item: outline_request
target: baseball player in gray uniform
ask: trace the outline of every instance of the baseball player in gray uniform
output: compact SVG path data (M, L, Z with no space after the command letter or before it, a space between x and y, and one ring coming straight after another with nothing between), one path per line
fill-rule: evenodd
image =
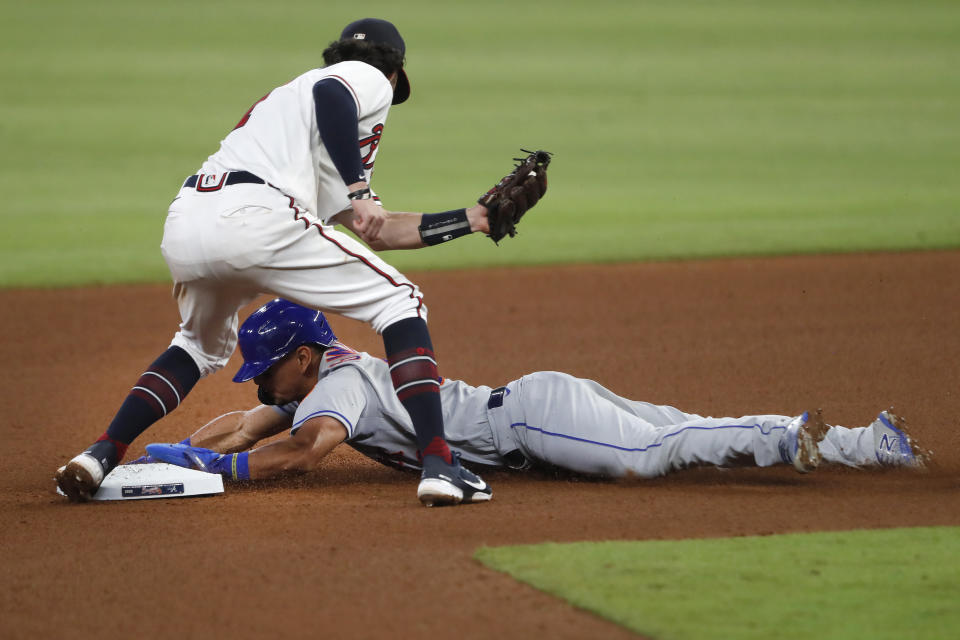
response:
M326 67L304 73L257 100L195 174L187 178L169 208L161 248L172 275L182 322L170 345L139 378L104 434L92 445L57 471L58 486L73 501L84 501L97 491L104 476L123 458L129 444L150 425L175 410L200 378L222 369L237 345L238 310L265 291L369 323L383 338L394 396L391 407L404 409L415 433L410 446L422 454L423 468L417 496L425 503L460 503L464 491L489 491L481 479L460 466L447 445L433 348L426 323L427 311L420 289L370 250L417 248L444 242L476 231L489 232L488 209L479 205L433 214L391 212L382 207L369 185L390 105L405 102L411 90L404 66L405 44L395 26L386 21L368 18L351 23L323 53ZM332 228L339 223L356 233L369 247Z
M523 468L541 463L592 476L650 478L697 465L731 466L750 459L755 466L790 464L801 473L811 471L823 460L851 466L885 465L918 466L923 461L898 417L883 411L870 426L854 428L824 425L817 411L798 416L760 415L732 418L704 417L663 406L623 398L595 382L552 371L531 373L496 389L445 379L440 386L449 443L455 455L474 464L500 468ZM277 298L253 313L240 328L240 343L245 362L233 380L240 382L251 379L274 405L223 415L180 444L149 444L146 451L152 459L223 474L236 479L267 478L286 471L306 471L316 468L326 454L341 442L385 464L400 468L420 469L413 424L392 390L388 363L337 342L322 313ZM488 487L466 487L463 502L487 501L492 495ZM292 437L249 451L255 442L290 428Z

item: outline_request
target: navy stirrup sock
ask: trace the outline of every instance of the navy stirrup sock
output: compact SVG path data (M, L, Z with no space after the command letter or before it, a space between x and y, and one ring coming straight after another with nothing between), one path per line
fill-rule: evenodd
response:
M452 463L451 453L444 437L444 426L439 391L440 379L429 333L425 320L418 318L408 318L390 325L382 333L393 385L399 399L411 417L416 432L418 448L422 456L436 455L445 460L448 464Z
M151 425L178 407L200 378L199 369L193 359L180 347L172 346L160 355L140 377L121 406L105 433L87 451L99 459L108 458L110 469L124 457L128 445ZM115 460L110 460L109 448L116 449Z

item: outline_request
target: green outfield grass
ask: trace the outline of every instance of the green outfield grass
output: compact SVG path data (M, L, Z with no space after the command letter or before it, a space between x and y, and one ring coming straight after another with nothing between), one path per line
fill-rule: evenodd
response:
M960 627L960 568L955 561L960 554L960 529L947 527L784 535L703 540L551 544L480 549L476 556L482 563L649 637L661 640L692 640L712 638L763 639L855 639L952 638Z
M390 113L374 184L391 209L442 210L465 205L497 179L520 145L555 151L549 198L524 221L521 235L498 248L475 236L437 249L386 256L401 269L581 261L616 261L747 254L954 247L960 243L960 3L818 0L702 2L555 1L547 4L495 1L469 5L413 0L402 5L374 0L362 11L395 19L408 41L413 98ZM51 0L7 6L0 28L0 122L2 211L0 217L0 286L62 285L124 281L162 281L169 278L158 251L165 209L183 177L193 172L254 100L276 85L320 63L320 50L358 10L303 1L263 3L246 0L154 3Z

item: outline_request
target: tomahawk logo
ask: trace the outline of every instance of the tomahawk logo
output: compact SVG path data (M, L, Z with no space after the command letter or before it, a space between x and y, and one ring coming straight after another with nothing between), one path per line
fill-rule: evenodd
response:
M365 170L372 170L375 162L374 157L380 142L383 129L382 123L374 126L372 130L373 135L363 138L359 142L359 146L362 154L364 154L362 158L362 163Z

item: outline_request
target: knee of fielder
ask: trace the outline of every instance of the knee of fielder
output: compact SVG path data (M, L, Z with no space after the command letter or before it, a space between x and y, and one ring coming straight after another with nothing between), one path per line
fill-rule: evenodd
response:
M398 281L388 294L381 299L379 303L375 303L368 309L373 312L366 319L375 331L383 336L388 329L393 329L396 324L412 318L417 318L426 322L428 310L421 293L416 285L403 281Z
M171 342L170 346L180 348L187 353L196 365L202 378L217 372L225 367L232 352L225 355L216 356L205 353L201 346L183 336L179 331Z
M427 316L427 307L419 299L415 300L404 299L378 312L369 321L370 325L376 332L382 335L397 324L405 320L414 319L422 319L425 323Z

